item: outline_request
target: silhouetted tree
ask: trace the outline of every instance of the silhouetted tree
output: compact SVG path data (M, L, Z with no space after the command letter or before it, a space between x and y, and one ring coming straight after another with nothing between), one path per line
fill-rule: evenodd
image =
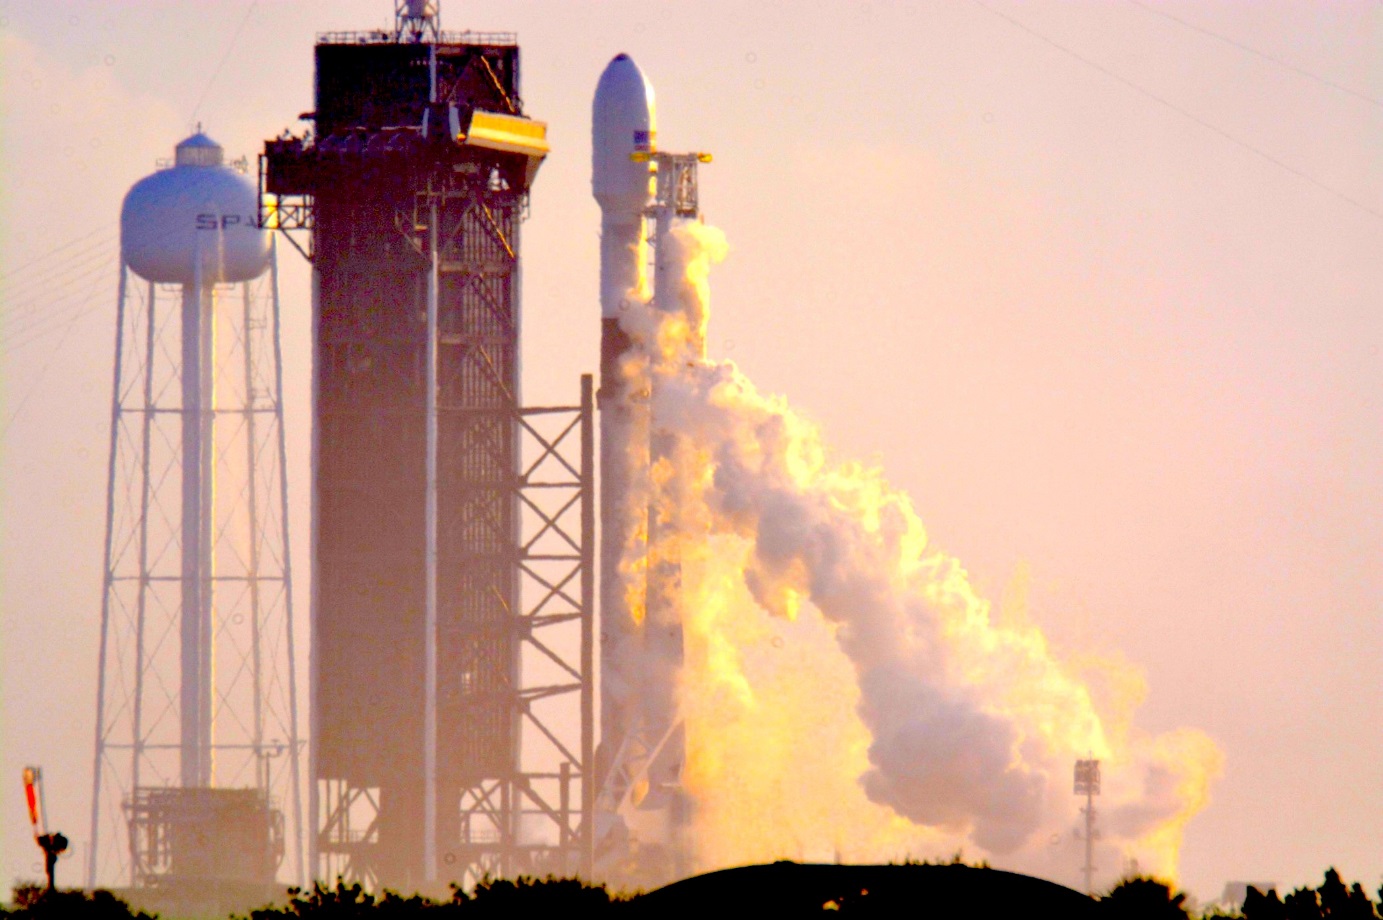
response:
M1174 893L1166 883L1147 877L1136 877L1123 881L1100 900L1100 911L1105 917L1120 920L1187 920L1189 915L1184 905L1186 894L1179 892Z
M1358 882L1348 887L1340 877L1338 872L1332 867L1326 871L1322 885L1317 890L1306 887L1300 888L1288 894L1283 903L1285 920L1376 920L1379 916L1374 903ZM1244 916L1250 920L1259 920L1258 916L1250 916L1247 903Z
M30 920L114 920L157 920L154 916L132 909L108 891L100 890L89 893L79 890L63 890L49 891L39 886L20 886L13 890L13 909L7 911L0 907L0 916Z
M539 916L574 911L583 916L599 915L609 910L613 902L604 886L591 887L576 879L537 879L522 877L516 880L485 880L471 894L454 887L451 900L439 903L417 895L405 897L389 890L376 897L357 883L347 883L338 878L335 887L325 887L319 882L310 890L291 889L291 900L285 908L265 908L251 912L249 920L274 920L285 916L306 920L393 920L420 917L478 920L489 917Z
M590 886L576 879L522 877L516 880L485 880L470 893L453 888L451 898L440 903L418 895L404 896L388 890L378 895L338 878L332 888L317 883L310 889L290 889L290 900L285 907L266 907L250 912L248 920L295 918L302 920L409 920L425 915L433 920L477 920L565 915L608 916L611 912L626 917L676 915L695 891L696 880L633 898L612 897L604 886ZM1318 890L1303 886L1281 900L1276 892L1248 888L1240 920L1382 920L1376 906L1360 884L1347 885L1331 867ZM15 888L13 908L0 908L0 917L40 920L157 920L157 916L134 910L108 892L46 891L36 885ZM1026 881L1063 891L1108 920L1189 920L1186 895L1151 877L1127 879L1094 904L1071 891L1030 878ZM920 892L912 886L894 890L890 899L871 882L867 892L859 881L843 896L837 892L828 902L836 911L862 916L895 916L902 902L913 905ZM761 907L785 906L800 885L815 883L816 876L797 877L794 885L778 883L765 889L758 874L757 887L743 891L717 887L710 911L735 915L751 899ZM749 867L701 877L704 881L735 873L775 871L784 867L816 874L823 868L780 863L773 866ZM833 867L831 871L871 872L892 871L887 867ZM1201 920L1231 920L1217 911ZM952 872L957 866L942 863L935 870ZM1074 912L1084 919L1090 914L1082 907Z
M1323 883L1317 891L1317 899L1322 917L1333 917L1340 918L1345 916L1348 910L1349 900L1349 888L1344 884L1335 868L1331 867L1325 873Z
M1319 895L1315 889L1303 887L1295 890L1288 894L1284 901L1286 912L1287 920L1321 920L1322 916Z
M1253 888L1248 889L1242 912L1244 920L1379 920L1380 915L1374 903L1359 883L1347 886L1333 867L1326 871L1322 885L1317 889L1301 887L1280 900L1275 890L1265 893ZM1379 897L1383 900L1383 888Z
M338 877L336 886L328 888L317 882L310 891L290 889L291 899L285 908L272 907L251 911L250 920L271 920L282 917L309 918L313 920L359 920L388 920L419 916L425 908L437 906L416 894L408 897L386 890L378 897L368 892L358 883L348 884Z
M1250 887L1247 892L1243 907L1243 915L1246 920L1286 920L1287 916L1286 908L1275 890L1271 890L1266 893L1260 891L1256 888Z
M522 916L571 911L584 915L607 913L613 902L604 886L590 886L577 879L548 878L543 880L521 877L514 881L503 880L483 881L469 894L455 888L452 903L461 917L470 918Z
M1383 905L1375 905L1359 882L1355 882L1351 887L1350 896L1349 912L1347 916L1353 920L1374 920L1379 917L1380 909Z
M1318 890L1318 897L1322 917L1326 920L1376 920L1377 916L1374 905L1357 881L1351 888L1345 885L1334 867L1327 870L1323 884Z

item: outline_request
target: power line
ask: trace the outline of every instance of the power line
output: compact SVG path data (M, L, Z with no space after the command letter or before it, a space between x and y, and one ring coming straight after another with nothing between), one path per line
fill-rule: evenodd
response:
M52 348L38 372L29 378L27 387L13 410L0 429L0 444L4 443L13 425L23 411L29 400L42 383L54 360L77 325L79 319L97 308L100 304L81 311L72 316L62 335ZM89 289L82 303L89 303L99 282L98 278Z
M0 275L0 280L8 279L15 274L49 258L54 255L71 247L105 230L110 230L107 226L98 228L40 254Z
M1383 219L1383 212L1324 183L1305 172L1231 134L1216 125L1076 51L1061 44L1020 21L990 6L981 0L970 0L978 7L1116 81L1192 121L1237 146L1376 218Z
M89 292L86 297L53 316L51 320L43 325L17 334L17 341L7 340L2 343L3 350L8 353L18 352L30 345L48 336L70 318L74 321L106 306L104 299L97 300Z
M1186 28L1228 44L1240 50L1278 65L1286 69L1376 106L1383 107L1383 101L1297 66L1287 61L1257 49L1224 35L1190 22L1175 15L1138 0L1129 0L1129 2L1151 14L1165 18Z
M114 250L102 253L84 267L66 274L45 291L15 305L13 309L8 308L0 318L0 347L8 350L16 346L13 340L26 338L29 332L50 325L73 307L72 298L78 295L73 286L79 288L94 276L105 271L118 258Z
M258 5L259 0L252 0L241 19L226 48L225 52L213 71L195 105L191 115L190 121L195 121L197 115L210 90L228 61L251 16Z
M25 273L0 284L0 326L6 325L23 316L27 309L38 299L51 299L50 285L63 284L65 280L83 272L95 261L108 258L119 249L112 238L107 238L95 244L76 251L62 262L31 273ZM42 298L34 292L43 290Z

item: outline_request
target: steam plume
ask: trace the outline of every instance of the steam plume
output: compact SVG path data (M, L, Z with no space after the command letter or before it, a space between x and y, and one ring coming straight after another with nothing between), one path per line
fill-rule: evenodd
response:
M650 428L676 443L631 500L649 509L683 568L676 607L687 642L678 703L687 727L686 786L697 803L698 855L703 868L782 857L872 859L939 855L961 845L1034 872L1075 875L1074 848L1068 845L1079 805L1070 787L1073 760L1091 755L1105 762L1103 849L1172 876L1183 826L1204 804L1220 755L1210 738L1189 729L1148 739L1122 724L1107 725L1076 669L1060 662L1035 626L998 624L957 560L931 547L909 497L890 486L879 469L831 458L816 427L778 397L761 394L733 363L704 357L709 267L727 254L724 236L713 228L687 221L672 234L684 272L676 310L634 304L620 320L635 345L626 369L649 399ZM621 569L633 580L650 569L646 543L631 544Z

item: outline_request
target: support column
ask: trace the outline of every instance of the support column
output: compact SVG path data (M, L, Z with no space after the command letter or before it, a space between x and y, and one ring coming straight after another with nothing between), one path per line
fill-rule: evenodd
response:
M209 562L211 487L211 411L212 290L203 281L199 260L192 283L183 285L181 316L181 461L182 473L181 518L181 560L180 681L179 698L181 765L180 774L182 787L203 787L210 784L211 701L210 682L211 619Z
M276 236L271 238L270 270L274 388L273 393L279 469L279 506L283 548L282 574L286 616L285 629L286 636L289 710L289 744L290 794L294 828L293 852L294 876L301 885L311 886L312 870L304 866L304 836L301 785L302 775L298 723L297 665L293 595L287 478L286 432L284 421L283 374L277 240ZM313 833L313 861L307 865L315 868L315 833Z
M430 883L437 879L437 804L438 792L437 709L438 540L438 303L439 294L438 211L436 200L430 196L427 293L426 396L425 596L424 825L424 879Z
M111 550L115 507L114 488L118 450L121 409L120 386L122 380L128 270L122 258L118 280L114 372L108 463L103 588L101 611L101 635L98 657L98 682L95 750L93 762L93 790L87 873L87 888L95 887L97 866L96 854L99 835L99 805L101 798L101 780L104 758L105 675L107 664L111 585L113 580ZM149 313L151 328L153 316L152 309Z

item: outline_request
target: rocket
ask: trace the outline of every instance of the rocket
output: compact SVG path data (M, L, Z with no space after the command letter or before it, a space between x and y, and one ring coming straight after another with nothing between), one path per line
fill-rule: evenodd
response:
M623 737L637 719L638 675L632 671L638 652L638 630L619 569L620 560L638 522L628 499L637 472L629 447L641 433L647 438L646 405L639 406L621 368L632 342L620 326L620 312L633 298L646 297L647 230L644 215L652 194L653 173L650 162L635 162L632 155L652 149L655 137L654 91L634 61L621 53L610 62L598 81L593 107L592 191L601 209L601 357L598 401L600 410L600 616L602 695L601 728L602 745L596 775L605 776Z
M673 153L656 149L653 90L633 60L621 53L610 62L598 82L593 109L592 189L602 211L601 244L600 523L601 742L597 754L597 849L607 865L622 861L643 865L641 884L683 876L690 866L692 803L682 784L687 742L677 700L678 678L684 663L681 541L693 536L677 518L680 476L654 484L652 470L687 468L683 440L659 413L659 375L648 366L648 349L631 340L624 320L632 310L679 313L687 308L684 273L673 238L677 224L700 220L696 166L711 161L708 153ZM621 572L625 556L643 561L641 571ZM691 350L704 359L704 342L693 341ZM655 252L650 285L650 244ZM646 316L633 328L647 328Z
M627 546L652 539L653 521L647 504L651 431L649 383L632 359L631 340L621 324L621 313L649 301L649 223L656 189L654 91L632 59L621 53L611 61L598 81L593 108L592 191L601 209L601 254L600 501L601 744L597 756L597 848L615 863L628 856L647 865L659 863L675 874L681 869L686 807L680 783L684 751L683 730L676 707L676 674L682 659L682 629L674 613L652 599L636 602L644 592L619 571ZM647 592L652 595L660 578L649 570Z

